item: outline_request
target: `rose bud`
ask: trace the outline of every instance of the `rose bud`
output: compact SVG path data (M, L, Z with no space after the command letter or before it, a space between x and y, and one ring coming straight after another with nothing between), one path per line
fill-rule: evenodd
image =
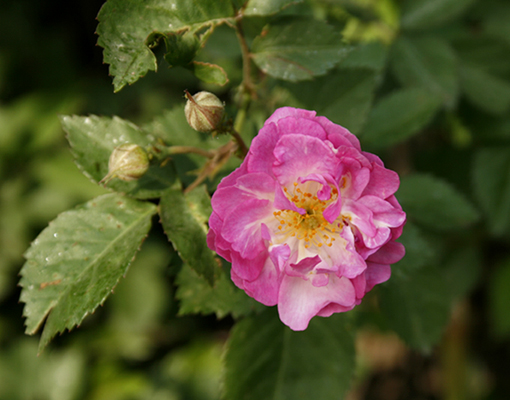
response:
M185 114L188 124L194 129L200 132L210 132L218 127L223 117L224 111L224 105L218 97L211 93L204 91L199 92L192 96L187 90L186 92L187 102L185 108Z
M107 182L113 178L117 178L125 182L136 180L143 176L147 171L149 167L149 159L146 151L141 147L135 144L127 143L115 148L111 154L108 165L109 171L107 175L103 178L101 182Z

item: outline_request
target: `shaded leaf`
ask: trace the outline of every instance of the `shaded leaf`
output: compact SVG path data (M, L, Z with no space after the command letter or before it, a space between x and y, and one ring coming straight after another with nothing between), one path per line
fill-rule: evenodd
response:
M510 25L508 22L510 19L510 4L505 0L490 4L492 5L487 7L485 2L478 4L486 14L483 17L482 22L483 30L487 32L490 36L498 37L510 43Z
M480 276L481 268L481 256L479 248L471 243L467 243L458 249L451 250L441 267L442 278L446 283L449 289L451 299L455 300L464 296L470 292L476 284Z
M468 293L477 281L480 270L480 254L476 247L469 245L454 249L450 248L450 252L444 260L440 260L427 254L423 245L423 239L415 234L420 232L414 228L409 232L407 224L402 236L406 249L406 255L402 261L392 266L392 276L389 281L378 287L380 298L381 309L391 328L397 332L407 343L420 350L430 350L432 346L438 343L449 320L450 313L454 302ZM432 252L438 253L430 243L428 245ZM408 256L413 257L413 262L405 261ZM417 258L421 252L423 260Z
M476 34L470 33L462 35L457 39L453 40L452 44L461 61L461 65L466 65L480 69L492 76L503 78L508 77L510 73L510 42L506 42L502 39L478 33Z
M510 304L510 260L505 260L490 277L488 292L489 300L489 309L493 333L500 337L507 337L510 333L510 315L508 312L508 304Z
M180 33L172 33L164 38L167 52L164 57L165 59L171 67L180 66L185 66L192 62L196 54L200 47L200 42L198 36L193 32L187 31Z
M343 43L341 35L332 27L323 22L309 19L293 19L278 22L265 27L261 35L255 38L252 47L252 57L255 63L261 70L270 75L277 78L290 81L310 80L315 76L322 75L332 68L343 58L347 55L349 47Z
M193 61L188 68L192 71L197 78L207 83L216 84L222 86L228 82L228 78L226 73L223 68L217 65L205 62Z
M384 97L377 102L371 111L365 128L360 137L363 143L374 148L384 148L401 142L420 132L432 119L440 108L441 100L437 97L431 95L427 90L419 88L409 88L396 91Z
M401 205L411 219L429 228L442 230L463 228L468 226L478 220L479 216L478 212L466 198L452 186L447 182L429 175L414 174L405 177L401 180L401 184L397 196Z
M392 48L390 60L393 72L397 80L404 86L417 86L426 89L436 96L440 97L445 105L451 108L455 105L458 96L459 80L456 57L453 51L447 42L437 37L428 36L413 38L403 36L396 40Z
M479 150L474 157L473 173L474 193L480 205L484 212L488 226L493 235L500 236L509 231L510 223L510 147L506 146L497 148L487 148Z
M296 100L295 106L317 111L318 115L325 116L332 121L345 127L355 134L361 130L367 120L376 84L376 72L366 69L340 69L323 77L318 78L312 81L285 85Z
M181 258L186 263L201 276L205 278L210 285L214 284L216 271L220 268L218 262L215 258L214 254L208 247L206 243L206 235L207 231L206 222L210 214L210 199L203 185L184 195L180 187L175 187L165 192L161 198L160 207L160 215L162 224L166 234Z
M374 42L363 43L356 45L352 49L342 61L339 65L342 68L365 68L380 71L384 68L388 54L387 47L380 42L372 41Z
M85 175L97 183L107 175L109 157L115 147L125 143L133 143L145 148L149 148L155 139L133 124L117 117L100 117L92 115L87 117L77 116L62 116L61 121L63 128L66 132L76 163ZM106 186L114 190L125 193L131 196L142 199L159 197L165 190L173 185L176 179L174 168L170 161L162 165L161 160L153 160L148 171L138 180L126 182L113 178Z
M426 266L415 271L411 274L394 274L389 281L378 287L381 310L391 328L397 332L401 338L413 347L422 350L428 350L439 341L449 318L451 305L450 288L442 278L440 266Z
M287 6L294 4L300 3L304 0L249 0L244 10L243 14L249 16L261 16L274 14L281 10Z
M115 295L108 300L108 319L102 323L101 338L102 343L106 346L108 355L121 356L129 360L146 360L158 345L153 339L154 331L161 328L161 324L168 322L168 311L174 307L175 303L171 284L167 278L173 253L163 235L151 235L145 242L129 269L129 273L115 289Z
M154 204L138 201L114 194L108 194L97 198L73 210L62 213L37 237L25 255L27 261L21 271L22 278L19 284L23 287L21 299L25 304L26 332L33 335L47 318L40 344L41 350L55 334L74 327L103 303L119 280L126 272L133 258L151 226L151 218L157 212Z
M237 288L223 270L219 270L213 288L207 281L188 266L184 265L178 275L176 282L178 286L176 296L180 301L179 315L196 314L201 314L205 315L214 313L218 319L230 314L235 318L249 314L258 308L262 307L260 303L247 296L245 292Z
M475 0L407 0L402 4L401 27L408 30L418 29L424 29L434 27L445 23L455 18L465 11Z
M510 110L510 84L509 82L491 74L478 67L474 66L463 65L461 69L461 77L462 89L469 101L484 111L494 114L502 114Z
M79 398L84 389L87 373L87 367L86 352L78 346L69 346L65 348L34 356L37 352L37 341L33 338L19 337L15 339L11 338L9 345L3 351L0 360L0 398L18 400L23 398L28 399L35 399L40 398L56 400L67 400ZM65 377L65 385L61 384L63 376Z
M157 66L157 60L150 47L156 44L152 40L154 31L163 34L181 31L187 29L195 30L222 22L227 18L233 17L234 11L230 0L210 0L206 1L194 0L108 0L101 9L98 16L99 24L97 30L99 35L98 44L104 48L104 61L110 65L110 75L114 76L113 82L115 91L119 91L127 84L132 84L151 70L156 72Z
M392 274L403 275L411 274L415 271L418 270L426 265L432 265L435 260L436 262L438 255L438 250L431 241L429 241L420 228L408 221L405 226L402 234L398 241L404 245L405 249L405 256L398 262L392 265Z
M280 322L275 309L271 308L260 315L249 317L236 324L231 333L225 357L225 388L224 399L229 400L289 399L296 400L308 400L313 398L322 400L342 398L343 393L349 388L351 377L354 371L354 347L352 331L349 326L347 314L336 314L328 318L315 317L304 332L294 332Z

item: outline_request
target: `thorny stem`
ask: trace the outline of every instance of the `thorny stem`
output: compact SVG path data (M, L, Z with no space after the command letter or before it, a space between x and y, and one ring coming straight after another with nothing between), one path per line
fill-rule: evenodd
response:
M167 155L179 154L192 153L197 154L210 159L214 157L215 156L215 152L203 149L190 146L171 146L165 149L165 151Z
M230 140L229 142L215 151L214 157L207 162L197 178L197 179L184 190L184 193L187 193L191 191L203 182L207 177L215 174L228 160L237 149L237 143Z
M244 159L248 153L248 149L242 138L239 134L235 129L232 129L231 134L234 138L238 147L238 149L240 153L239 155L241 159Z
M243 16L242 11L244 10L240 9L235 19L236 21L235 27L236 34L240 44L242 56L243 70L243 80L241 86L243 94L245 93L249 93L251 97L256 98L256 93L253 81L252 82L251 60L249 48L246 41L242 27L242 23L241 23Z
M239 134L242 130L246 116L247 110L249 106L251 99L249 95L243 94L242 102L236 116L233 127L231 131L231 134L234 138L238 144L241 158L244 159L248 152L248 149L242 138Z
M184 193L190 192L204 181L207 177L215 174L228 160L236 151L243 160L248 152L248 148L239 133L242 129L251 100L257 97L254 83L252 79L251 59L249 48L244 35L241 22L243 17L243 10L241 9L236 16L234 28L241 48L243 67L243 80L240 85L241 93L241 102L234 124L226 131L232 136L235 141L231 141L214 151L207 151L191 147L183 146L173 146L173 151L169 149L172 154L180 153L193 152L205 156L209 159L194 182L185 189Z

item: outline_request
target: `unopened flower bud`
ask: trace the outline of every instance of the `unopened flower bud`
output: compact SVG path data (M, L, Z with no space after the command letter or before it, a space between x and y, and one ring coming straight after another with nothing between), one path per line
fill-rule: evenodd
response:
M220 99L211 93L203 91L199 92L192 96L189 92L186 91L186 96L188 100L185 107L185 114L188 124L194 129L200 132L210 132L218 127L223 117L224 111L224 106Z
M143 148L135 144L127 143L119 146L114 149L110 156L108 166L109 170L107 175L100 181L106 183L113 178L117 178L123 181L131 181L136 180L143 176L147 171L149 167L149 161L147 153Z

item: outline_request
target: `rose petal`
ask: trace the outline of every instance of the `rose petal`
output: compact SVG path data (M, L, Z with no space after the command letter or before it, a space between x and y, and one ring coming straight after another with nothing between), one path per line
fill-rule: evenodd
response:
M398 189L400 182L398 175L396 172L389 170L377 164L373 164L373 167L370 174L370 180L367 185L363 193L363 196L370 195L376 196L385 199L390 196L394 194Z
M299 178L305 177L312 174L327 175L325 174L333 175L338 166L338 162L332 150L319 139L312 137L299 134L285 135L277 144L274 150L275 160L273 171L278 180L282 186L287 186L297 182Z
M259 276L254 281L243 281L244 288L254 299L265 305L270 306L277 304L278 300L278 296L282 274L278 273L273 263L269 257L265 263Z
M316 117L315 119L328 133L328 140L329 140L338 147L335 143L346 140L350 143L349 144L358 150L360 150L360 143L357 137L351 133L345 128L332 122L324 117Z
M405 254L405 250L404 246L400 243L392 241L387 243L383 246L376 252L371 255L367 260L368 261L379 264L393 264L401 260Z
M383 283L389 279L391 275L391 269L389 265L384 264L380 264L369 262L367 262L367 270L365 271L366 285L366 292L368 292L377 284Z
M288 117L302 118L304 119L315 120L316 112L307 110L299 109L291 107L281 107L274 112L266 121L264 125L267 125L273 123L278 123L282 119Z
M298 331L306 329L311 319L330 303L336 303L342 306L347 307L352 306L355 301L355 292L352 283L346 278L338 278L334 274L330 274L328 285L317 287L312 285L310 282L298 277L284 276L281 283L278 301L278 308L280 319L293 330Z
M232 249L238 252L241 257L252 259L259 253L266 249L261 233L261 223L272 217L273 208L268 200L249 199L238 205L225 219L222 228L222 234L223 238L232 244Z

